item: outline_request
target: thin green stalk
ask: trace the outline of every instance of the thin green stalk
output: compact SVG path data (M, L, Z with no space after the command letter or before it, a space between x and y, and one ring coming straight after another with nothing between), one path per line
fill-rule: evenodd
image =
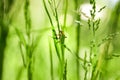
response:
M87 57L87 53L85 51L84 61L84 65L85 73L84 80L87 80L87 72L88 74L87 66L87 62L86 61Z
M51 68L50 69L51 73L50 71L51 76L51 80L54 80L54 76L53 69L53 59L52 54L52 50L51 45L49 40L49 46L50 58L50 62Z
M32 80L33 77L33 72L32 72L32 56L33 56L33 50L32 50L33 45L32 44L33 44L31 34L30 32L31 31L31 18L30 18L30 9L29 9L29 6L30 6L30 1L29 0L25 0L25 6L24 7L25 24L26 24L26 34L28 39L26 44L26 54L27 54L27 59L28 59L28 66L27 66L27 71L28 71L28 80ZM32 44L31 44L32 43Z
M64 49L65 51L64 43L65 45L65 39L66 37L64 33L64 30L66 26L66 21L67 15L68 1L69 0L65 0L65 7L64 18L64 22L62 30L58 33L62 36L60 38L61 46L62 60L62 67L61 65L62 69L62 71L61 69L62 73L63 77L62 75L63 80L66 80L67 79L66 74L67 74L66 70L67 62L65 63L64 58L65 58L65 54ZM64 65L65 64L65 68Z
M45 0L43 0L44 7L48 17L52 27L52 32L54 43L54 44L58 58L61 63L61 60L59 50L58 48L56 38L57 40L57 35L54 27L52 19L48 10L47 7Z
M22 33L20 33L20 32L16 27L15 29L16 33L19 38L19 46L21 54L21 55L23 62L24 67L26 68L27 66L25 58L24 52L22 48L22 46L26 45L26 41Z
M90 29L92 33L91 35L93 36L91 41L90 42L90 57L89 56L90 60L90 61L92 65L91 68L92 66L91 76L91 80L95 80L94 79L96 75L95 74L97 70L97 65L98 61L96 55L97 57L97 50L98 46L97 48L96 37L96 31L98 30L100 22L100 19L96 20L95 21L96 13L96 0L90 0L90 4L92 5L92 10L90 10L91 18L88 19L89 30ZM91 58L92 57L93 55L93 58Z
M65 49L64 45L63 45L65 41L65 37L64 33L61 32L61 36L60 40L61 44L60 43L61 48L62 58L61 71L61 79L65 77L63 76L64 72L64 68L65 70L64 66L65 60L64 62L65 55L64 57L65 53L64 55L64 49Z
M78 24L76 29L77 31L76 32L77 36L76 40L77 38L77 45L76 48L77 46L76 51L76 55L79 56L79 52L80 44L80 24ZM79 80L79 73L80 75L79 71L80 69L79 66L80 68L79 62L77 59L77 72L78 80ZM80 16L78 16L78 21L80 21Z
M51 24L53 30L54 30L54 26L52 20L52 19L48 10L47 7L45 0L43 0L44 7L48 17Z
M64 66L63 80L67 80L67 59Z
M22 49L22 43L20 43L20 49L23 62L24 67L26 68L27 67L25 58L24 53Z
M31 64L31 60L28 64L28 80L32 80L33 74L32 75L32 71L31 68L32 70Z
M80 57L79 56L79 52L80 44L80 24L77 24L76 31L76 56ZM80 72L80 67L79 62L80 61L76 60L77 66L76 64L77 68L77 80L80 80L80 76L79 78L80 73L79 70ZM75 10L78 10L80 3L79 5L79 0L74 0L75 2ZM80 16L79 13L76 17L77 21L80 21Z
M65 8L64 17L64 21L63 28L61 32L61 44L64 44L65 42L65 37L66 37L64 33L64 30L66 26L66 22L67 14L68 2L68 0L65 0ZM65 49L63 45L61 45L61 48L63 60L64 62L64 49Z
M97 76L95 74L97 69L97 65L98 61L96 61L96 63L94 65L92 64L93 65L91 75L91 79L89 80L95 80L95 76Z
M58 6L56 6L56 1L55 0L51 0L47 2L49 3L53 13L53 15L56 21L57 25L57 30L56 32L53 24L52 19L48 10L47 7L45 0L43 0L44 7L46 12L48 16L54 31L53 34L54 38L55 36L54 41L54 45L56 49L57 55L59 59L61 67L60 65L60 80L64 79L63 78L64 68L64 51L65 47L63 45L65 41L65 37L64 32L61 27L60 25L58 11L57 10ZM66 10L65 14L64 18L65 16L64 21L65 21L64 24L64 28L66 25L66 16L67 12ZM58 35L55 33L58 32Z
M61 43L60 45L61 45L62 57L62 66L63 68L64 60L64 48L61 44L62 44L64 44L64 42L65 38L63 33L60 27L59 18L58 17L58 13L55 0L53 0L54 6L55 16L57 24L59 36L60 42ZM62 69L62 71L63 71L63 70Z
M65 45L63 45L72 55L73 56L74 56L76 60L84 62L85 60L78 56L74 53ZM87 63L91 63L90 62L86 60Z
M58 15L57 7L56 4L55 0L53 0L54 6L55 16L57 23L58 31L60 32L61 31L60 26Z
M64 19L63 30L62 28L63 32L66 26L66 21L68 8L68 0L65 0L65 4L66 2L65 6L64 15Z
M92 63L91 69L92 67L91 76L91 80L96 80L97 79L99 75L98 62L99 62L97 56L98 56L97 52L98 48L96 41L96 31L98 30L99 26L101 20L99 19L96 20L95 18L96 16L96 0L90 0L90 4L92 5L92 10L90 10L91 18L88 19L89 30L90 29L92 33L91 35L93 36L91 41L90 44L90 58L89 56L90 60L91 65ZM101 10L97 11L100 12L105 8L105 6L99 9ZM93 59L92 57L93 55Z

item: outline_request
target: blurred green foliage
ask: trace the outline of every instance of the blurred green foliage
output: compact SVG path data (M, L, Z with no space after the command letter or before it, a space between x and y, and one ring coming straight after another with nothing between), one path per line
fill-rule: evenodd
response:
M16 29L18 30L19 34L22 34L26 41L28 40L26 35L26 31L24 11L25 1L23 0L0 0L0 80L28 80L27 75L27 70L24 66L23 60L22 58L20 49L19 44L20 39L17 33L16 34ZM72 0L68 1L68 7L69 8L65 9L65 5L64 0L56 0L57 5L58 5L57 9L58 13L58 18L61 26L65 25L64 32L65 36L66 36L64 44L69 48L69 49L66 49L64 53L65 57L65 64L64 69L65 67L64 73L67 75L64 75L65 79L63 80L87 80L84 76L84 70L82 66L80 65L83 63L76 60L76 56L72 55L75 53L75 55L79 56L84 59L87 59L86 54L87 53L89 53L90 42L92 38L91 32L89 30L88 24L86 19L83 18L89 17L90 13L86 13L83 8L85 7L86 8L84 9L89 11L85 5L89 5L89 0ZM37 44L37 46L34 51L33 54L34 54L32 60L33 61L32 65L32 80L49 80L53 79L55 80L59 80L60 71L59 66L60 68L61 64L59 64L59 60L56 54L55 47L54 48L53 38L51 30L52 30L49 20L45 11L44 6L42 0L27 0L30 1L29 7L30 11L29 17L31 20L30 25L31 23L31 28L28 33L32 34L32 37L33 43ZM96 5L99 9L105 6L106 6L100 13L101 15L97 17L101 19L98 30L96 31L96 35L97 43L103 44L98 48L98 52L100 52L100 54L104 54L105 55L100 55L100 61L101 61L98 67L100 71L99 79L95 79L98 80L120 80L120 63L119 65L120 57L119 59L120 51L120 33L119 35L120 29L120 1L118 0L115 5L109 5L109 1L100 0L102 1L96 0ZM58 24L54 21L56 20L49 6L48 8L49 12L53 21L53 25L55 25L55 30L57 30L56 25ZM64 18L64 13L66 13L66 23L63 22L65 22L63 18ZM48 7L48 0L45 0ZM68 50L72 50L73 54ZM23 47L23 52L25 52L24 48ZM54 62L50 62L51 59ZM86 62L84 62L84 65L86 65ZM64 11L67 10L67 12ZM26 17L28 17L27 14ZM50 71L52 70L53 72Z

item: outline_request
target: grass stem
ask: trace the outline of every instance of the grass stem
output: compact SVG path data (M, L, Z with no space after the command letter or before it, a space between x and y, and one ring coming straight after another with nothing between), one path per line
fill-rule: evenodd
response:
M49 46L50 58L50 63L51 67L50 68L51 80L54 80L54 76L53 65L53 61L52 50L51 45L49 40Z

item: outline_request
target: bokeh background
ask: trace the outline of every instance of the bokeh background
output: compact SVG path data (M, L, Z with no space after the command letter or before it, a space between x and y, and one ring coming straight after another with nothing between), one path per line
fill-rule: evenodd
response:
M24 10L25 0L0 0L0 76L1 80L27 80L27 70L25 69L24 68L20 50L19 45L19 38L15 31L16 27L23 35L25 32L25 25ZM30 0L30 7L31 19L32 29L31 33L33 33L33 37L34 39L38 39L37 43L37 47L35 49L34 53L34 57L33 80L51 80L50 77L50 61L49 42L52 42L52 40L51 26L47 15L45 11L44 6L42 0ZM100 42L106 36L110 34L119 33L120 31L120 0L96 0L96 4L98 9L104 6L107 6L101 12L96 14L96 18L101 19L100 26L97 32L96 33L97 41ZM111 42L110 53L114 53L118 55L118 57L114 57L111 59L106 61L106 63L102 69L103 71L103 80L120 80L120 57L119 59L120 51L120 35L118 34L113 38ZM65 43L70 49L73 53L76 49L76 20L75 16L77 15L75 7L75 0L68 0L68 8L66 25L65 32L66 38L67 36ZM81 15L81 24L82 22L80 37L80 47L79 51L81 58L85 51L89 51L89 45L91 38L90 33L88 28L87 19L84 15ZM76 60L74 57L69 51L65 50L65 54L68 62L67 65L67 76L68 80L77 80L76 71ZM90 8L89 0L81 0L79 1L80 7L77 9L83 12L87 15L89 16L91 7ZM58 68L58 63L59 61L55 52L54 48L53 43L51 44L54 52L53 56L54 70L54 74L55 80L59 80L57 76L58 76L59 73ZM58 9L59 19L61 26L63 23L64 10L62 7L64 3L64 0L61 0L60 6ZM3 7L2 3L4 2L4 8L5 12L3 14ZM100 48L101 51L104 48Z

